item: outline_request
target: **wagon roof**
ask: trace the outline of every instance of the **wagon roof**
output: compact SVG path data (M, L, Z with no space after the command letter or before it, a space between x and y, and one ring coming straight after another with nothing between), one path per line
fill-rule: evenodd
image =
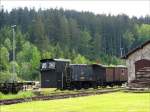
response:
M147 41L137 47L130 51L125 55L122 57L120 58L125 59L126 59L132 54L138 50L143 48L145 46L150 43L150 40Z
M106 67L106 65L98 64L92 64L92 66L95 66Z
M68 59L43 59L39 61L42 61L40 62L51 61L61 61L66 62L70 62L70 60Z
M72 65L89 65L87 64L69 64Z
M109 66L109 65L104 67L109 68L127 68L127 66L123 65L113 65Z

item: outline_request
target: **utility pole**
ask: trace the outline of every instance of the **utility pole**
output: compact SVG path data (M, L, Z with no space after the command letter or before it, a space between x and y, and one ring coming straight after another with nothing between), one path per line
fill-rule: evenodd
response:
M12 26L13 36L13 62L15 62L15 50L16 46L15 37L15 29L16 25L12 25L11 28ZM12 82L15 81L15 76L14 76L16 72L14 63L13 65L13 71L12 78Z

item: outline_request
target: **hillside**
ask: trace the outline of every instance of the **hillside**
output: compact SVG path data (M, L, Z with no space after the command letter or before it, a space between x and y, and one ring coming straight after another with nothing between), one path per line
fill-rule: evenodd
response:
M94 62L105 64L118 64L122 63L119 57L123 55L143 42L150 39L150 16L143 17L139 18L134 17L130 18L124 14L116 16L110 15L96 15L90 12L79 12L72 10L57 9L53 9L41 10L35 11L34 9L22 8L14 9L10 12L2 10L0 13L0 55L1 53L0 62L0 71L1 76L0 81L5 81L5 79L9 79L12 74L12 66L15 65L16 69L16 75L18 79L29 80L33 80L38 79L39 69L39 60L42 58L68 58L72 60L72 63L96 63ZM16 62L12 62L12 30L11 25L15 25L14 24L18 27L15 28L16 46Z

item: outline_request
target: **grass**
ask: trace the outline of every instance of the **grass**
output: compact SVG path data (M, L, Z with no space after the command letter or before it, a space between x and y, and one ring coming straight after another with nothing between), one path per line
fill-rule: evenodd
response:
M23 91L22 93L22 91L17 94L5 94L7 95L0 93L0 100L6 99L10 99L23 98L29 98L35 96L44 95L42 96L57 95L72 94L74 94L82 92L93 92L98 90L96 89L92 89L92 88L84 90L85 89L77 90L62 90L64 91L60 90L56 90L56 88L49 88L45 89L35 90L31 91L33 90L27 91ZM102 90L108 89L110 88L106 88ZM100 87L99 90L101 89Z
M0 100L7 99L12 99L23 98L27 98L35 96L35 94L31 91L24 91L22 92L22 91L17 94L5 94L7 95L0 93Z
M114 93L111 93L99 95L82 97L76 98L63 99L46 101L37 101L22 103L18 104L1 106L0 111L3 112L150 112L150 93L131 93L118 92Z

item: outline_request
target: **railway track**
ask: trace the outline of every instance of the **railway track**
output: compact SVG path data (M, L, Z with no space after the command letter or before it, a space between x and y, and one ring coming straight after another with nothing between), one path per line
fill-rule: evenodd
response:
M0 105L7 105L20 103L27 102L35 101L46 100L52 100L59 99L72 98L76 97L87 96L101 94L107 93L120 91L122 89L114 89L112 90L99 90L91 92L82 92L71 94L56 95L44 96L37 96L29 98L24 98L14 99L0 100Z

